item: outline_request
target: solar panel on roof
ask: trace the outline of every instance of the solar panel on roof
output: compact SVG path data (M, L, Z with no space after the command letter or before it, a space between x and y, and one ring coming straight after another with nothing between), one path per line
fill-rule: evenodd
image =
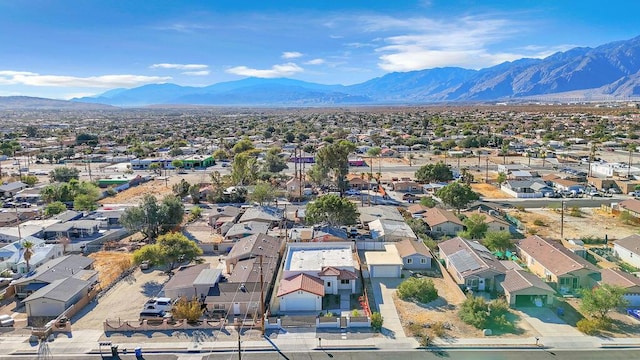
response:
M461 250L449 256L450 261L459 272L462 273L479 269L482 267L473 256L464 250Z

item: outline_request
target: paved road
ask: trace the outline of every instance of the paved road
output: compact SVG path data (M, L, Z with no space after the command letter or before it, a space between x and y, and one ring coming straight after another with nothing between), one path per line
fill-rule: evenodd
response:
M604 204L609 205L613 202L619 202L625 199L617 196L616 198L578 198L550 199L546 198L536 199L517 199L513 198L505 199L484 199L483 201L487 203L499 204L502 206L514 207L519 206L526 208L538 208L547 207L551 204L559 206L564 200L566 208L576 207L589 208L597 208Z
M567 351L548 351L543 349L521 350L456 350L428 349L430 350L394 351L375 351L363 350L353 351L317 350L310 352L289 353L265 352L244 352L241 358L245 360L324 360L331 359L370 360L400 359L405 360L443 359L458 360L532 360L549 359L572 360L624 360L640 358L640 350L631 350L581 351L577 350ZM177 354L143 354L143 358L147 360L195 360L238 359L237 354L231 353L196 354L179 353ZM53 359L112 359L111 355L102 357L98 354L89 355L85 354L76 355L66 354L51 354ZM0 360L27 359L37 359L32 355L21 356L15 355L10 357L0 357ZM119 359L126 360L137 359L133 354L120 355Z

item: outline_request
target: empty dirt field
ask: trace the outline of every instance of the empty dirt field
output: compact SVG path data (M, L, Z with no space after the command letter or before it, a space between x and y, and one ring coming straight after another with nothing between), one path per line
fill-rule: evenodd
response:
M564 220L564 239L578 239L588 237L603 239L606 235L610 241L623 238L637 233L640 227L626 224L619 220L617 216L608 213L596 208L584 208L577 210L573 210L570 208L565 209ZM559 209L555 208L547 208L543 209L529 209L525 211L518 210L508 211L511 215L516 217L521 220L526 227L528 233L534 232L538 235L548 237L560 239L561 235L561 214Z
M488 199L500 199L513 198L508 195L495 186L491 184L481 183L476 184L471 184L471 188L482 197Z
M107 287L127 269L131 266L132 260L132 255L124 252L116 252L102 251L100 252L92 253L87 257L94 259L94 268L98 273L98 277L101 289Z

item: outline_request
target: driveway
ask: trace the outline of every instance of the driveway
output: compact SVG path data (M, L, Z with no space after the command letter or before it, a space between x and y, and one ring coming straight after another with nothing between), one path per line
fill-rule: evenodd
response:
M138 320L139 314L143 307L145 302L151 297L156 297L169 277L159 270L145 271L138 269L129 276L121 280L96 302L90 303L76 315L72 318L72 327L74 330L79 329L103 329L103 322L107 319L120 319L124 321Z
M536 307L518 308L521 313L522 317L526 321L537 331L544 337L556 337L554 336L569 337L575 336L577 337L584 336L583 334L573 327L567 324L559 317L556 314L552 309L544 307L538 308Z
M398 339L406 337L399 318L393 299L394 292L402 281L402 279L394 278L372 278L371 280L374 296L378 309L384 320L383 323L382 334L386 336Z

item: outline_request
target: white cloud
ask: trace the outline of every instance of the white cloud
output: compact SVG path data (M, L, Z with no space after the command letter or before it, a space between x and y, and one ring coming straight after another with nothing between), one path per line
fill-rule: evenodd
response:
M110 75L83 77L52 75L42 75L37 73L5 70L0 72L0 84L5 85L22 85L48 87L80 87L99 88L130 87L152 83L158 83L167 82L173 78L170 77L132 75Z
M158 64L154 64L149 67L149 68L154 69L167 69L188 70L192 71L197 70L204 70L208 69L208 65L200 64L180 64L164 63L160 63Z
M325 60L320 58L315 58L317 59L313 59L306 62L303 64L310 65L320 65L325 63Z
M239 66L227 69L226 72L232 74L252 77L267 78L274 78L286 76L290 76L297 73L305 71L304 69L294 63L284 63L286 64L275 65L270 69L259 69L249 68L245 66Z
M519 36L533 25L501 15L465 16L443 20L434 18L420 16L408 18L400 18L382 15L355 17L355 21L346 19L334 19L335 23L350 21L363 31L374 35L371 40L348 43L344 46L357 49L373 47L378 54L379 59L378 66L385 71L408 71L447 66L457 66L476 69L492 66L505 61L510 61L525 57L542 58L565 48L554 47L528 48L510 48L508 44L517 35ZM429 6L431 1L423 1L422 6Z
M284 59L292 59L301 57L303 54L299 52L283 52L281 57Z
M180 74L191 76L206 76L210 74L210 71L208 70L201 70L199 71L189 71L183 72Z

